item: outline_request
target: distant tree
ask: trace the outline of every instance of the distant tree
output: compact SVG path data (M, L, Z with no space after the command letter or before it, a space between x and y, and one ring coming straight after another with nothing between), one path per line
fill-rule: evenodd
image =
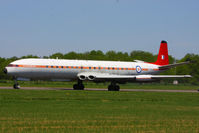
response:
M105 60L106 57L105 56L103 52L99 50L97 51L93 50L87 53L89 55L87 55L89 60Z
M50 56L51 59L58 59L56 58L60 59L64 59L64 55L61 53L56 53Z
M50 57L46 56L43 56L44 59L48 59Z
M117 55L118 54L114 51L109 51L107 52L106 53L106 60L110 60L114 61L118 60Z
M79 57L77 53L75 52L70 52L68 53L63 56L65 60L66 59L78 59Z
M28 55L26 56L22 56L21 59L28 58L40 58L38 56L34 55Z
M133 51L130 53L130 58L131 56L132 60L140 60L148 62L154 62L156 59L154 55L152 53L143 51Z
M124 52L117 52L116 55L117 60L120 61L132 61L128 53L126 52L122 53Z
M180 62L190 61L191 63L191 64L180 66L177 68L177 74L189 74L193 76L192 78L185 80L195 85L199 85L199 68L198 70L199 62L199 55L191 54L187 54L185 57L180 60Z
M4 79L5 77L4 73L3 72L5 65L7 60L5 58L1 58L0 56L0 79Z

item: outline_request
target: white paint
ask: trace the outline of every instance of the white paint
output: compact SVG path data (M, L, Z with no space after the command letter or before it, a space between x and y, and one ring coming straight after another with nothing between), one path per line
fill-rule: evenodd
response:
M165 58L165 56L164 55L161 56L162 58L163 61Z

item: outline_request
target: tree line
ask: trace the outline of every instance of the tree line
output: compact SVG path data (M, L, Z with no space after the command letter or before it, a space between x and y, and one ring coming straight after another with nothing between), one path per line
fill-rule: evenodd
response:
M123 52L109 51L105 53L99 50L93 50L88 52L82 53L70 52L65 54L61 53L56 53L49 56L45 56L41 57L32 55L23 56L21 57L1 58L0 56L0 79L4 79L5 80L13 78L8 76L3 73L4 68L11 62L19 59L30 58L37 58L62 59L71 59L90 60L97 60L124 61L128 61L141 60L147 62L155 62L157 59L157 55L155 55L149 52L141 51L133 51L129 53L125 52ZM169 63L189 61L193 63L191 63L187 65L179 66L177 68L173 68L169 70L162 73L163 74L167 74L172 75L177 74L188 74L193 76L193 78L189 79L181 79L178 81L183 82L190 83L195 85L199 85L199 68L198 70L199 62L199 55L195 54L186 54L182 59L178 60L177 60L173 57L169 55ZM166 82L171 82L170 80L166 80Z

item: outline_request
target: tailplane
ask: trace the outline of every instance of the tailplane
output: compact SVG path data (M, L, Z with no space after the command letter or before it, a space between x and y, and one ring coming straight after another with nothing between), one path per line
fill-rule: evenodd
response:
M169 63L168 51L167 42L166 41L162 41L160 45L159 53L157 59L157 61L152 64L161 65L168 65Z

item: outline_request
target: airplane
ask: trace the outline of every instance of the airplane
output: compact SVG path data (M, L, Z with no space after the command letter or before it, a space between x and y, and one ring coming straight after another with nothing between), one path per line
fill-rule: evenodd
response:
M169 69L177 66L186 64L190 63L189 61L180 63L170 64L169 63L168 51L167 42L163 40L161 42L157 60L156 62L146 62L138 60L135 60L135 62L110 61L81 60L76 60L54 59L34 59L34 58L15 60L17 61L12 62L5 68L4 73L13 76L15 81L13 88L16 89L20 89L20 86L17 81L21 79L40 80L75 80L78 82L72 86L74 90L84 90L83 81L104 82L108 82L112 83L108 87L108 91L119 91L120 89L119 84L130 82L153 82L158 81L162 79L174 78L190 78L192 75L156 75Z

